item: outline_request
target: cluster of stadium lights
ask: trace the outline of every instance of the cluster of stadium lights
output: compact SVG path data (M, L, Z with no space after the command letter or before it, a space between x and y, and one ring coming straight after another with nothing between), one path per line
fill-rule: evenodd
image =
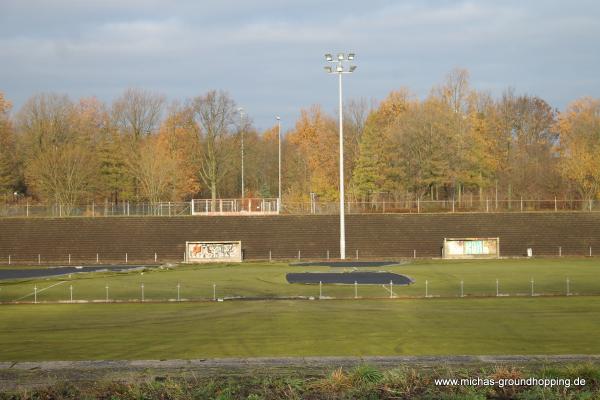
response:
M355 57L355 53L348 53L347 57L344 53L339 53L335 59L332 54L328 53L325 56L326 61L339 64L334 68L330 66L325 66L324 68L327 73L352 73L356 68L355 64L349 67L348 71L344 71L343 61L347 60L348 61L353 61Z
M340 190L340 258L345 260L345 222L344 191L344 179L343 126L342 82L342 75L352 73L356 69L356 65L350 65L346 71L344 63L348 61L353 61L356 54L351 52L346 55L343 53L338 53L336 57L329 53L325 54L326 61L336 64L335 68L331 66L325 66L325 71L329 74L337 74L339 78L338 80L339 84L339 146L340 156L339 158Z

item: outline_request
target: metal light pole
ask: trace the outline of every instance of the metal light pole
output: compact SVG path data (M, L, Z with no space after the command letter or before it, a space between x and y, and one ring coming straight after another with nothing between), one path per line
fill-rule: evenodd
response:
M238 112L240 113L240 120L241 148L241 197L243 200L245 196L244 193L244 140L244 136L243 115L244 109L242 108L238 108ZM243 205L242 203L242 207L243 209Z
M278 125L278 193L277 212L280 213L281 209L282 196L281 189L282 189L281 184L281 118L278 116L276 116L277 121Z
M330 74L338 74L339 96L339 144L340 158L339 162L340 176L340 259L345 259L345 225L344 192L344 169L343 146L343 115L342 92L342 75L352 73L357 67L353 65L345 70L344 65L344 61L352 61L355 57L355 53L349 53L347 56L343 53L339 53L335 59L330 53L325 54L326 61L337 64L335 67L329 66L325 66L325 71Z

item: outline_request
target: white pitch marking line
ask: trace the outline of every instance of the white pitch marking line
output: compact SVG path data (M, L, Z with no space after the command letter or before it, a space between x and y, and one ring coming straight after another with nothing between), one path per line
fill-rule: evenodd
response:
M38 295L41 292L56 286L68 282L66 281L61 281L57 283L42 289L37 290ZM23 299L34 295L35 293L36 292L31 292L31 293L17 299L13 300L14 301L18 301Z

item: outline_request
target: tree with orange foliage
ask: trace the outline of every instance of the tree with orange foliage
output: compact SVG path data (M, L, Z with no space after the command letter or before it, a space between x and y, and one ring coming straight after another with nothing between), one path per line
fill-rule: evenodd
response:
M201 149L199 137L199 128L194 119L193 110L187 106L183 106L173 105L166 118L161 126L159 134L159 142L162 147L166 148L171 158L176 161L177 167L176 176L174 180L172 199L176 199L189 198L201 190L201 185L199 179L198 171L200 167L200 157Z
M14 134L8 115L12 105L9 101L5 99L4 94L0 91L0 194L12 193L16 186L18 178L17 169L17 161L15 157L16 151L16 146Z
M315 193L323 200L335 200L338 196L339 191L338 164L339 157L338 148L338 136L335 121L324 113L319 106L313 106L309 109L301 110L301 115L293 131L289 133L288 140L297 152L295 176L288 178L293 180L296 186L291 189L301 196L305 196L311 192Z
M596 199L600 194L600 99L586 97L575 101L570 104L565 112L559 115L558 126L560 134L561 154L561 174L575 184L579 196L583 199Z

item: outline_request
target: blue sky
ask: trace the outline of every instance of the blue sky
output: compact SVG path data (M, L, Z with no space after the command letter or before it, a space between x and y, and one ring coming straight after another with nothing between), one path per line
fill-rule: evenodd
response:
M284 128L291 128L301 109L319 102L328 112L335 113L337 104L337 82L323 71L323 53L353 50L357 55L357 71L344 82L345 98L383 99L391 90L406 86L418 97L423 97L454 67L468 68L473 88L498 95L509 86L517 92L540 96L559 109L580 96L600 97L600 1L561 1L334 1L230 1L90 0L86 1L0 0L0 88L18 109L30 95L40 92L66 93L74 99L91 95L109 103L127 87L141 87L165 94L170 100L191 98L212 89L224 89L246 110L258 128L263 129L273 124L275 115L281 115Z

